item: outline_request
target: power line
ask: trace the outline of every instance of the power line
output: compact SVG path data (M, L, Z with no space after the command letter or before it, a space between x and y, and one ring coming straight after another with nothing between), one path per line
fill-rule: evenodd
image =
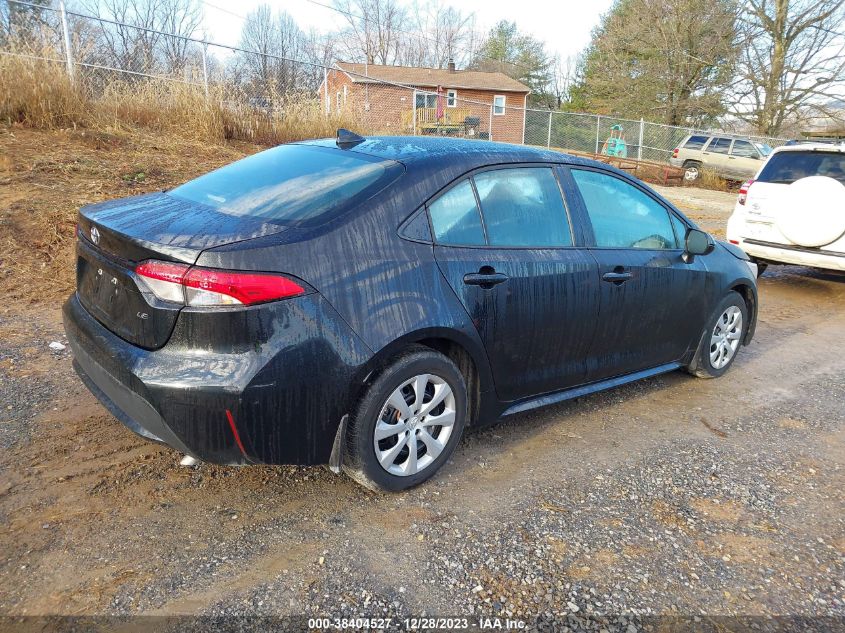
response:
M209 7L238 18L245 21L247 19L246 16L241 15L226 8L221 7L206 0L201 0L201 2Z

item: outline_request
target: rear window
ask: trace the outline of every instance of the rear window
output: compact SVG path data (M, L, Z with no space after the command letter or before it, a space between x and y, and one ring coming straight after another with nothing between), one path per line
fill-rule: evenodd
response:
M706 136L699 136L697 135L689 137L689 138L684 145L684 149L700 150L704 145L707 141L708 137Z
M169 195L210 206L227 215L255 217L272 223L289 224L327 219L335 213L367 199L395 180L404 170L399 163L352 152L323 147L291 144L281 146L253 155L193 180L170 191Z
M784 184L790 184L802 178L819 175L833 178L845 185L845 153L817 151L808 152L784 151L775 154L771 157L762 170L757 180L761 182Z

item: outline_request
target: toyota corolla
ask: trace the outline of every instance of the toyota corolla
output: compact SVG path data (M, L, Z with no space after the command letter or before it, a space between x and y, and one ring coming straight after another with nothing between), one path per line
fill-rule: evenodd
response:
M64 321L79 376L104 405L132 431L195 459L224 464L328 464L374 489L400 490L427 480L449 459L466 427L683 367L700 378L721 376L753 336L758 306L755 267L740 249L711 238L662 197L630 175L604 164L551 151L479 141L404 137L359 137L341 130L338 138L287 144L253 155L171 190L92 205L80 210L77 237L77 290L64 305Z

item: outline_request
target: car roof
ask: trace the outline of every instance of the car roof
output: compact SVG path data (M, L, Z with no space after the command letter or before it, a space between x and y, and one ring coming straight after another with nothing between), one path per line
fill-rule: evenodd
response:
M841 144L836 144L816 142L803 142L797 144L780 146L775 148L772 153L791 152L812 152L817 151L836 152L845 153L845 145Z
M708 138L727 138L733 140L742 140L757 144L766 143L762 141L755 140L749 136L740 134L724 132L695 132L688 134L685 138L685 140L691 137L698 136Z
M611 171L620 172L615 168L607 164L548 149L489 141L425 136L369 136L360 142L340 151L351 151L389 160L395 160L408 166L447 162L451 164L463 163L467 168L491 164L533 162L600 166ZM328 147L339 147L335 138L299 142L304 144Z

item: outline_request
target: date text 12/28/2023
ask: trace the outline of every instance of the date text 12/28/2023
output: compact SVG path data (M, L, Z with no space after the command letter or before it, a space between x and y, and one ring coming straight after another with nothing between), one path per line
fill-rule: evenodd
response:
M456 630L472 628L486 630L524 630L526 625L523 620L497 617L468 618L464 617L408 617L397 622L401 628L408 631L425 630ZM339 618L323 617L321 618L309 618L308 623L308 629L316 631L329 630L380 630L394 628L394 618L365 617L351 618Z

